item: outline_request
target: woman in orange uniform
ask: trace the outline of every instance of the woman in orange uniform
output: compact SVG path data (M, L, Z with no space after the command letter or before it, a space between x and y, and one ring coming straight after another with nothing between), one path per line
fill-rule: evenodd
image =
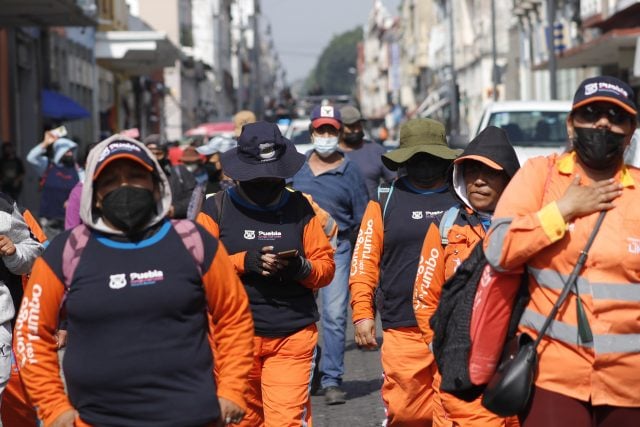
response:
M440 228L447 236L441 236L436 227L432 227L425 237L414 287L414 310L418 324L427 345L431 344L433 333L429 325L429 320L437 308L444 282L453 275L456 269L469 255L477 243L485 236L498 200L507 184L519 168L519 163L515 152L509 141L505 131L497 127L489 126L471 141L461 156L454 161L451 178L451 189L461 204L446 213L443 222L449 224L451 228L447 230ZM506 420L493 414L481 406L480 398L470 402L463 401L450 394L440 390L441 376L436 372L433 384L435 394L434 399L434 426L504 427ZM433 250L443 254L442 258L432 259ZM441 237L446 237L449 243L443 248L441 242ZM516 419L509 425L518 424Z
M640 415L640 279L640 170L624 165L623 154L630 142L637 123L637 109L633 90L624 82L611 76L599 76L583 80L574 95L573 106L566 123L573 149L563 154L529 160L515 176L500 199L484 246L488 262L498 270L517 270L527 266L531 299L520 320L520 330L535 338L577 261L593 228L600 211L608 211L574 288L538 346L538 369L529 409L520 416L523 427L546 427L565 426L582 427L637 426ZM592 338L583 333L588 327L592 332ZM580 307L584 315L577 315Z
M197 221L221 240L229 251L236 270L247 292L254 320L254 362L249 377L249 389L246 395L248 410L242 426L290 427L311 424L312 420L309 387L318 333L315 323L319 320L314 291L330 283L334 273L333 250L326 236L321 223L307 199L301 192L286 190L285 179L292 177L303 165L305 157L297 152L293 143L282 136L276 124L257 122L244 125L236 147L222 154L221 161L225 173L238 182L236 186L220 192L206 200Z

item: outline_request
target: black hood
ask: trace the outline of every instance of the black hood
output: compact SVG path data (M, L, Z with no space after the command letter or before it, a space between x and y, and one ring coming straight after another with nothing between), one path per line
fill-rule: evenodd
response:
M456 165L466 158L472 156L485 158L499 165L507 174L511 179L520 167L516 153L508 138L507 134L503 129L493 126L488 126L477 135L468 145L460 156L455 161Z
M456 198L469 208L473 209L468 200L466 191L461 164L463 165L465 160L475 160L486 164L491 167L499 166L503 169L510 179L514 176L516 172L520 167L519 161L514 149L509 141L507 134L503 129L492 126L488 126L470 142L462 154L456 159L455 159L449 174L449 178L450 188Z

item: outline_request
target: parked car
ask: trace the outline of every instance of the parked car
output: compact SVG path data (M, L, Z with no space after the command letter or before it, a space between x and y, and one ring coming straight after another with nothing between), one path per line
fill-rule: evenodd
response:
M305 155L310 150L314 148L310 140L310 135L309 131L310 119L307 117L301 118L293 119L286 130L284 136L295 144L297 151Z
M561 152L567 148L568 139L566 129L566 119L572 105L570 101L506 101L492 103L486 107L476 128L474 136L489 125L500 127L506 131L519 159L522 165L529 158L536 156L543 156L555 152Z

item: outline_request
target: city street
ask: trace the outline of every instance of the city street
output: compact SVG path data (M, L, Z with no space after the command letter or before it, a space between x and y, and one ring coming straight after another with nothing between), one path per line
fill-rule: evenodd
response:
M380 392L380 388L382 384L382 370L380 362L380 351L364 351L359 349L354 342L354 335L352 323L348 320L345 357L345 373L343 387L347 394L347 400L346 404L329 406L325 404L323 396L312 396L313 423L314 427L366 427L381 426L385 417ZM377 326L378 342L381 342L381 327L379 321ZM347 319L351 319L350 311Z

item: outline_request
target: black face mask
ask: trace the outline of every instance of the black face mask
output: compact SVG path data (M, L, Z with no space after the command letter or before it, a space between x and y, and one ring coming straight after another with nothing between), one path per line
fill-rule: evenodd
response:
M438 158L434 156L430 156L430 158L421 158L417 160L410 159L405 166L408 176L411 180L424 187L430 187L434 185L445 177L446 172L452 161Z
M613 168L618 166L623 162L624 150L624 134L615 133L607 129L583 128L577 127L575 129L576 135L573 141L574 148L581 161L590 168L596 170L604 170Z
M66 167L73 167L75 163L73 157L65 156L63 156L60 161L61 164Z
M245 181L239 183L243 191L251 201L258 205L263 206L267 205L275 201L281 194L285 187L285 180L254 180L252 181Z
M362 131L356 131L358 132L349 133L345 133L343 137L344 138L344 142L348 145L356 145L362 142L364 136L364 132Z
M222 171L216 167L217 166L209 162L208 162L203 165L203 166L207 173L209 181L214 182L216 182L220 180Z
M141 231L155 213L156 207L153 192L147 189L130 186L122 186L107 194L103 199L101 211L105 218L118 229L129 235Z

